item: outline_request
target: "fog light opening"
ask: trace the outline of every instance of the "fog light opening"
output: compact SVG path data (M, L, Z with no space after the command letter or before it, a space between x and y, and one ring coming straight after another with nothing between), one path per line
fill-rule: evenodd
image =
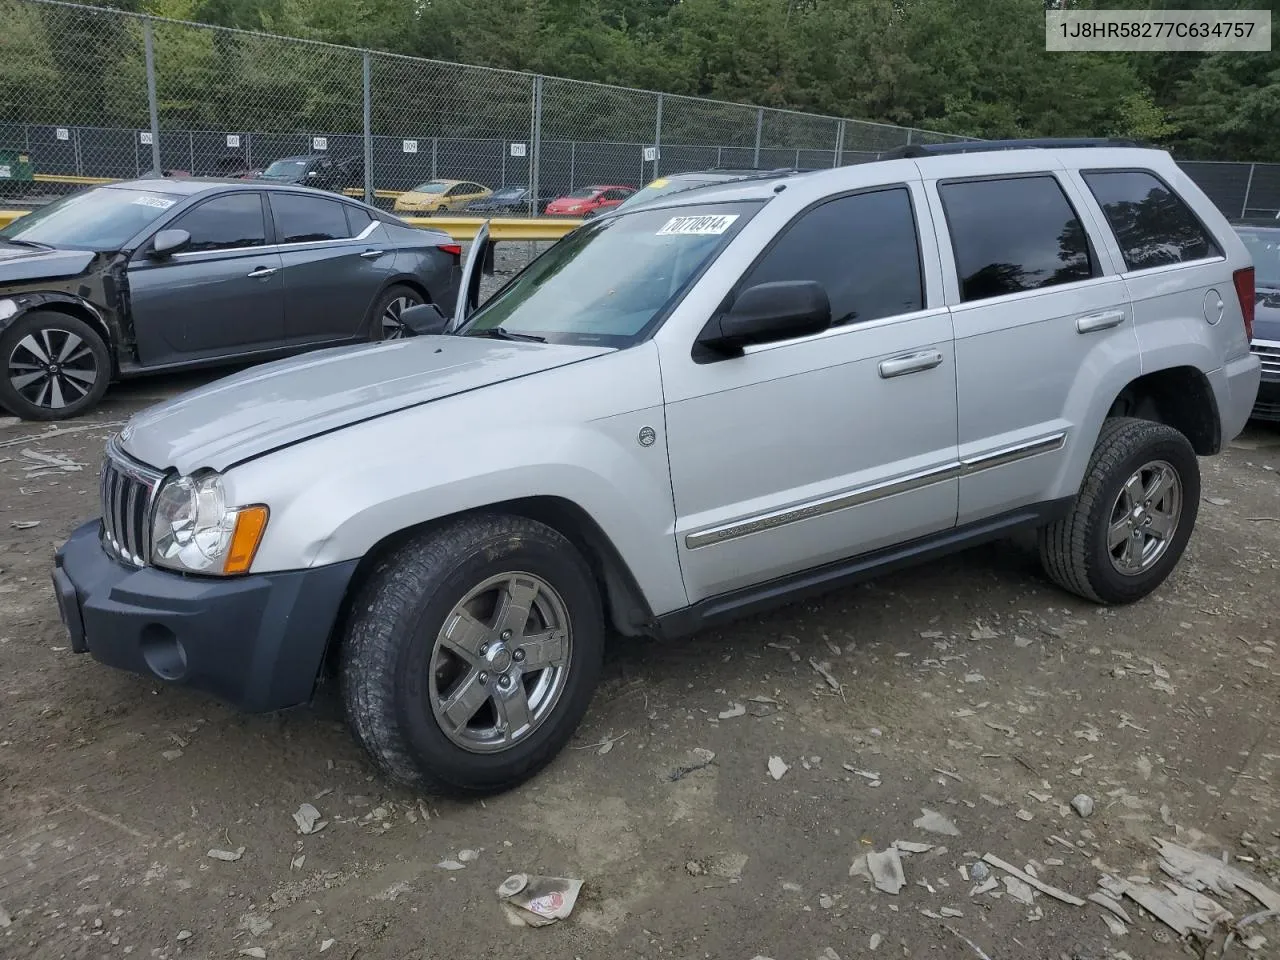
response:
M143 627L140 643L143 656L147 665L156 676L167 681L177 681L185 678L187 671L187 658L183 646L171 630L162 624L152 623Z

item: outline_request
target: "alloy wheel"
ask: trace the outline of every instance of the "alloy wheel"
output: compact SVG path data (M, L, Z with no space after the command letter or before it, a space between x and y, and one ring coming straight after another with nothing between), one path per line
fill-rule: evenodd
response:
M101 374L94 352L82 337L70 331L48 327L35 330L18 341L10 352L6 373L13 389L27 401L38 407L56 410L75 404L89 394Z
M1162 460L1147 462L1132 474L1121 489L1111 510L1107 541L1108 553L1117 572L1127 576L1136 576L1152 568L1165 553L1178 527L1183 507L1182 483L1177 472L1171 464Z
M433 714L446 738L471 753L500 752L528 738L553 712L567 681L572 649L572 635L566 604L558 592L546 581L532 573L514 572L491 577L468 592L451 610L437 636L430 658L429 695Z
M385 307L381 318L382 336L383 340L401 339L404 335L404 327L400 318L402 313L406 308L416 305L418 301L406 296L400 296L390 301Z

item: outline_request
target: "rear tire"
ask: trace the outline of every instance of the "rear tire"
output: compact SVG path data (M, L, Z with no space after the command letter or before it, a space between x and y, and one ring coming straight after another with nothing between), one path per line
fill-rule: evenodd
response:
M398 339L404 337L404 328L399 319L400 313L408 307L425 303L423 296L413 289L403 284L396 284L386 289L374 304L369 321L369 340L374 341Z
M1040 529L1040 557L1046 573L1058 586L1087 599L1106 604L1132 603L1148 595L1167 578L1183 554L1198 515L1201 483L1197 457L1185 435L1161 423L1131 418L1111 418L1105 422L1070 514Z
M491 514L465 517L417 537L379 561L356 597L341 646L341 689L347 716L355 737L388 775L403 784L440 793L472 795L504 791L532 777L556 756L580 725L599 677L604 647L604 622L600 597L589 567L572 544L554 529L521 517Z
M112 372L110 354L100 334L84 321L56 311L36 310L28 313L0 333L0 405L25 420L48 421L72 418L96 406L106 391Z

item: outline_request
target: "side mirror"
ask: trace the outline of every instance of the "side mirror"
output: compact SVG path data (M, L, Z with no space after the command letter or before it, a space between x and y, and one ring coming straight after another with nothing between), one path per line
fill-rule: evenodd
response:
M314 178L319 176L319 172L315 170L311 170L306 173L306 178Z
M726 311L710 320L697 338L697 346L720 356L739 354L743 346L777 341L817 333L830 327L832 319L829 298L822 284L815 281L780 281L760 284L744 290Z
M152 243L152 255L158 258L165 258L179 251L190 243L191 237L187 230L177 229L165 229L158 232L155 236Z
M445 317L434 303L429 302L404 308L398 318L407 331L415 335L432 335L444 333L450 319Z

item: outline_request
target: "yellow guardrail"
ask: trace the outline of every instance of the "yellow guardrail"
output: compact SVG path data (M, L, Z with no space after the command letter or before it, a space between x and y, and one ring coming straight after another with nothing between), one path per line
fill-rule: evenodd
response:
M76 184L81 185L94 185L117 182L115 178L108 178L66 175L55 175L34 173L31 178L36 182Z
M564 236L583 222L577 219L540 218L533 219L511 218L494 218L489 221L491 239L499 241L518 240L536 241L556 240ZM447 233L456 241L473 240L479 227L485 221L481 218L433 216L404 218L407 222L419 227L439 229ZM32 211L21 210L0 210L0 228Z

